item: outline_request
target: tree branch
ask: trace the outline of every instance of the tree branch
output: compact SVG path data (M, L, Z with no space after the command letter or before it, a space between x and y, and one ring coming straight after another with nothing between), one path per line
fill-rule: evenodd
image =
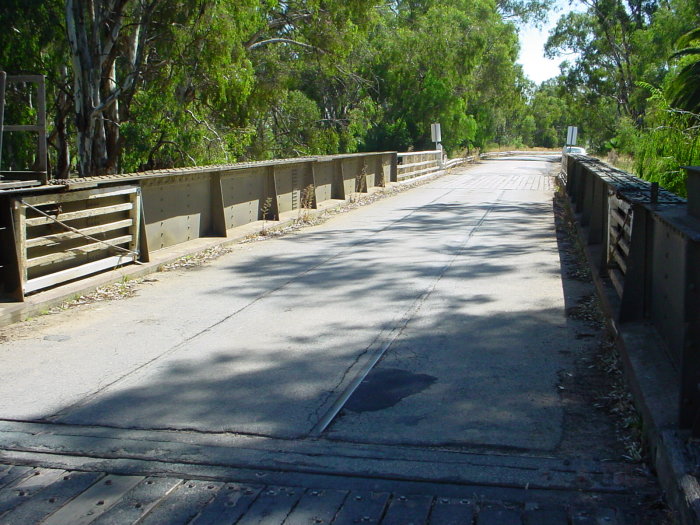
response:
M269 44L281 43L285 43L299 46L303 48L315 50L319 51L323 53L327 53L327 51L312 45L301 42L295 40L284 38L270 38L272 39L263 40L255 43L248 47L249 50L255 49L262 46Z

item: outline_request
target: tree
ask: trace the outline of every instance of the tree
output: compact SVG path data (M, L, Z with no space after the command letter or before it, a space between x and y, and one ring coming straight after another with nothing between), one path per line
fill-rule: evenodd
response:
M115 170L119 151L120 101L127 101L133 97L142 68L151 20L160 0L66 0L66 29L72 58L73 78L73 91L80 171L83 176L108 173Z
M681 67L669 83L667 94L672 106L691 113L700 114L700 46L691 44L700 40L700 27L687 33L679 39L677 44L680 49L672 55L672 58L688 58L687 62Z
M19 72L19 53L32 72L46 72L55 90L50 94L52 151L59 176L67 177L71 156L78 159L79 172L84 176L107 173L239 160L377 149L430 148L430 123L442 122L446 148L452 150L482 146L490 141L517 142L533 133L533 119L524 120L527 84L516 62L517 38L512 19L539 17L549 0L404 0L378 5L375 0L72 0L9 0L10 12L0 9L4 21L30 37L16 43L13 31L0 36L0 58ZM66 23L64 35L52 30L56 19ZM17 152L29 152L27 145L17 144Z

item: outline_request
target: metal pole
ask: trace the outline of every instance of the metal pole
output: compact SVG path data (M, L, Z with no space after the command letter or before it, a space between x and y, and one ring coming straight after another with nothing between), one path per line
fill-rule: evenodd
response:
M4 114L5 98L6 76L7 76L5 71L0 71L0 173L2 168L2 147L3 143L4 123ZM0 180L3 176L0 174Z

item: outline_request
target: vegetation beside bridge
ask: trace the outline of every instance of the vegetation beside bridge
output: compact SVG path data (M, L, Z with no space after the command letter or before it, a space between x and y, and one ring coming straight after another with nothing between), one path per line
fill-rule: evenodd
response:
M398 0L386 3L362 0L7 0L0 12L0 21L8 30L0 33L0 68L10 73L42 73L48 80L50 166L54 178L67 178L71 172L88 175L229 162L364 151L430 149L430 122L442 122L444 145L449 153L500 146L561 147L567 125L577 124L587 148L612 160L626 159L635 172L680 193L684 191L680 165L699 163L697 85L697 31L680 41L679 37L700 26L700 5L697 0L582 0L575 11L561 17L546 46L549 56L575 57L563 65L561 75L538 86L525 77L518 60L518 24L545 19L553 0ZM22 134L6 134L1 169L25 169L35 161L33 139ZM7 92L6 121L31 123L36 109L15 103L23 95L21 85Z

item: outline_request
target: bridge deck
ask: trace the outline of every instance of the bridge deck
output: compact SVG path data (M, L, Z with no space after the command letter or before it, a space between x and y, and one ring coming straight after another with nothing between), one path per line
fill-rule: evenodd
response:
M599 408L606 382L594 365L606 336L591 307L592 284L581 280L575 251L553 212L553 160L527 157L489 161L282 238L237 246L233 252L195 271L161 273L129 300L68 310L8 329L0 349L0 462L38 467L39 476L18 466L0 471L7 484L0 491L0 521L63 520L91 510L84 524L99 516L102 522L185 522L197 514L201 522L221 522L220 512L241 523L352 523L355 518L384 523L562 523L631 522L659 516L645 504L659 496L655 480L621 458L627 452L615 435L614 422Z

